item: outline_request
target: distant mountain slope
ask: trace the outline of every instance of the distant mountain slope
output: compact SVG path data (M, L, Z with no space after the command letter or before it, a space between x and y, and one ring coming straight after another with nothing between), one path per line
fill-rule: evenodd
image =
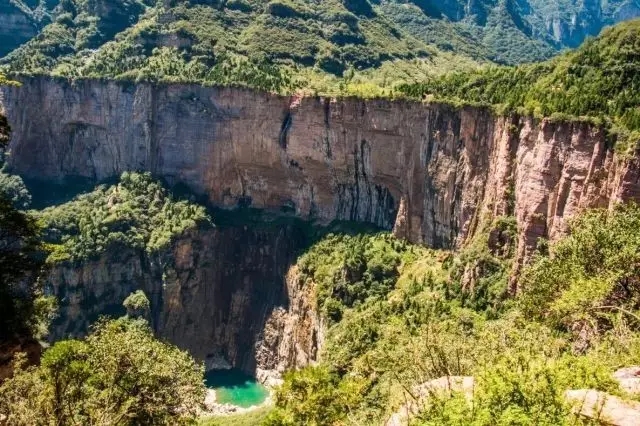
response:
M0 4L0 58L32 38L47 24L51 21L51 13L54 7L58 4L58 0L3 0Z
M140 0L67 0L59 6L56 19L36 37L4 59L11 72L36 73L50 73L59 75L158 80L181 80L223 83L243 82L266 89L277 89L288 82L287 73L280 67L312 67L321 72L340 76L347 68L359 69L374 68L389 60L407 60L429 57L435 50L393 26L387 18L373 9L370 3L361 0L308 2L299 0L236 0L220 1L212 0L186 1L168 0L154 7Z
M487 67L466 72L453 73L429 79L421 83L401 86L397 88L400 92L413 97L425 97L462 103L494 105L504 112L519 112L541 116L555 115L561 119L565 115L587 117L610 126L625 140L632 142L632 147L640 141L640 18L605 29L598 37L590 39L580 47L544 62L513 67Z
M607 25L640 16L640 0L430 0L382 0L379 7L397 25L425 42L434 44L440 48L459 51L503 64L514 64L545 59L564 48L574 48L581 44L587 36L595 36Z
M385 80L467 67L475 61L508 64L537 61L551 56L562 48L578 46L587 36L597 34L605 25L640 15L640 0L248 0L8 0L0 8L0 23L14 30L0 30L5 50L33 38L1 60L9 72L19 73L157 80L208 82L226 84L245 84L269 90L295 86L292 79L301 74L310 79L351 79L356 72L384 67L381 79Z

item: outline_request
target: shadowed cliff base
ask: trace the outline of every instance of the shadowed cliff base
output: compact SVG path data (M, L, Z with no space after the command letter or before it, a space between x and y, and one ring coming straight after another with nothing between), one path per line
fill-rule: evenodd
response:
M307 329L301 318L315 315L308 288L300 288L297 282L289 282L287 274L299 255L315 240L328 230L313 228L310 224L290 218L281 218L273 222L247 222L240 226L241 219L235 217L233 223L210 229L192 230L179 237L167 250L151 255L143 251L115 245L96 258L79 262L57 264L46 279L47 286L59 301L59 316L52 325L49 339L53 341L65 338L85 336L91 324L103 315L123 316L122 301L132 292L142 289L150 298L152 322L156 333L214 367L219 360L254 376L259 372L255 369L269 370L279 367L280 371L297 366L296 360L304 359L303 365L315 358L318 345L315 328ZM292 353L280 353L281 345L289 349ZM336 224L336 230L344 224Z
M323 228L297 218L249 208L240 208L232 211L212 208L207 213L214 223L198 220L181 231L173 225L167 227L166 222L180 223L194 199L185 188L178 188L180 196L165 191L147 174L125 173L116 186L100 185L91 193L80 194L70 202L37 212L45 228L45 235L54 249L49 259L51 266L44 279L47 292L58 300L58 316L51 325L49 341L83 337L101 316L120 317L126 313L122 303L132 293L142 289L150 300L150 321L157 335L172 342L206 363L208 369L228 365L268 381L286 369L306 364L315 357L319 344L319 329L310 289L288 275L299 254L328 232L375 233L375 228L367 225L337 222ZM154 235L158 228L172 229L168 242L159 245ZM196 210L195 218L203 215L203 210ZM169 216L157 217L165 211L172 212Z

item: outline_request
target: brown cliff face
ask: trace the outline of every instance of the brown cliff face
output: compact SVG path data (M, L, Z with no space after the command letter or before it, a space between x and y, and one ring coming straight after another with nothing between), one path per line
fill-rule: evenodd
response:
M515 215L518 231L518 242L513 284L522 265L533 253L540 238L556 239L567 231L567 220L586 208L604 207L609 208L620 202L640 199L640 182L638 168L638 157L622 159L616 156L603 130L583 122L553 122L546 119L541 121L527 118L516 120L498 120L490 169L481 214L489 218L504 215Z
M295 104L288 98L246 90L180 85L126 85L93 81L68 82L42 78L26 80L21 88L3 88L5 102L13 131L11 170L26 177L60 181L71 176L100 180L118 175L124 170L148 170L173 182L183 182L198 194L205 194L214 205L228 207L242 205L291 212L302 218L326 222L336 219L369 222L388 229L393 226L400 197L407 199L409 239L440 247L452 247L480 199L488 168L488 158L493 136L493 119L488 111L476 109L455 110L449 107L408 102L345 100L306 98Z
M616 159L602 130L583 123L557 123L526 118L495 118L487 109L471 108L456 109L443 105L403 101L312 98L293 99L249 90L188 85L157 85L36 78L24 81L21 88L3 88L4 102L13 131L11 169L25 177L61 181L70 177L83 177L97 181L116 176L126 170L147 170L172 182L184 183L197 193L206 195L213 205L228 207L243 205L291 213L301 218L326 222L336 219L368 222L391 230L402 198L404 203L397 235L435 247L457 247L470 237L482 218L500 215L516 215L521 235L518 253L525 258L540 236L553 238L564 230L566 218L586 207L607 205L640 196L637 160Z
M181 85L124 84L111 82L54 80L47 78L26 79L20 88L1 88L13 133L11 170L29 178L59 181L80 176L97 182L129 170L146 170L207 197L212 205L228 208L247 206L271 210L323 223L336 219L366 222L394 230L397 236L434 247L459 248L492 218L511 215L517 219L518 239L514 278L541 238L555 238L566 231L567 219L587 207L607 207L624 200L640 199L640 169L637 158L617 158L603 130L581 122L564 123L516 117L497 118L488 110L404 101L309 98L288 98L249 90ZM67 306L53 336L83 331L98 313L116 309L130 292L141 286L152 299L154 325L158 333L203 359L223 358L246 371L281 370L312 361L322 339L320 324L308 289L296 280L295 269L286 274L298 246L285 234L235 228L185 236L173 245L172 251L157 259L125 251L111 253L92 263L57 268L49 280Z
M150 299L152 323L157 335L185 349L212 368L222 363L253 373L257 370L282 370L304 364L316 354L317 344L311 337L315 332L315 323L308 320L298 322L299 318L314 318L314 307L309 305L304 288L286 280L287 271L303 241L300 231L294 224L270 229L249 229L245 227L188 231L164 252L154 255L122 247L112 247L98 258L77 264L67 263L52 269L44 284L59 300L59 315L51 327L50 340L86 335L90 325L102 315L120 316L125 313L122 303L131 292L142 288Z
M292 266L286 274L286 293L288 301L288 306L275 309L270 314L256 347L256 358L258 366L257 377L262 381L268 383L274 379L278 379L283 372L294 367L305 366L316 360L324 339L324 327L320 316L316 308L315 291L313 283L304 281L300 276L297 266Z

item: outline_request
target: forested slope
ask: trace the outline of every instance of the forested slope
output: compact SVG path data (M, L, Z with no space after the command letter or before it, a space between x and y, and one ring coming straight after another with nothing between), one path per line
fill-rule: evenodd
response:
M219 84L240 84L275 91L306 87L321 91L330 86L337 87L344 75L346 83L365 70L362 80L389 87L397 81L414 82L423 76L472 67L477 63L488 62L511 64L546 59L565 47L577 47L587 36L596 35L606 25L637 16L640 12L637 0L596 1L582 2L568 0L563 2L511 0L454 1L332 0L319 2L299 0L209 0L205 1L97 0L32 1L12 0L0 10L6 52L33 38L2 60L10 72L51 74L72 77L96 77L175 81L195 81Z

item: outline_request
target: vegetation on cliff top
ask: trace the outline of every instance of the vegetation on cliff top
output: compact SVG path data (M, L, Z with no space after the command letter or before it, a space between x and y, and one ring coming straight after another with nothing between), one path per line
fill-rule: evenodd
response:
M615 124L628 131L640 131L640 20L634 20L606 29L599 37L589 40L581 47L547 62L513 67L491 67L469 72L452 73L441 77L428 79L424 83L403 85L397 89L410 97L444 99L460 103L476 103L499 106L502 112L516 111L543 116L549 116L559 113L574 116L586 116L598 118L602 121L613 119ZM640 140L640 133L634 136Z
M143 174L124 172L118 184L112 186L100 185L93 192L81 195L67 203L36 212L44 231L44 239L51 244L53 252L50 256L50 261L78 260L95 256L103 252L112 245L117 244L153 252L166 247L175 237L188 229L211 223L205 208L185 200L176 200L157 182L147 173Z
M376 67L386 60L424 58L430 55L426 45L392 27L386 19L373 12L367 1L342 4L339 0L318 2L249 0L213 2L196 2L176 1L160 2L155 6L137 1L116 1L115 10L134 8L127 14L132 22L124 22L112 13L92 9L89 2L74 1L60 4L64 11L37 37L8 56L5 61L12 72L31 73L48 73L72 77L102 77L135 80L208 82L215 84L242 85L273 91L290 90L297 85L290 76L299 68L316 67L320 72L341 75L349 67L360 69ZM117 37L100 29L105 26L114 29L120 25Z
M594 210L571 222L571 234L550 247L548 252L541 251L523 273L521 294L513 300L503 299L507 288L509 262L516 240L503 239L506 244L495 244L490 237L472 253L446 253L402 243L385 234L356 237L328 236L298 261L304 279L315 284L320 313L329 319L334 311L323 308L339 303L342 317L328 326L321 364L286 374L285 383L276 393L276 409L265 422L272 425L317 424L378 424L410 399L415 385L446 375L470 375L476 378L473 405L462 395L434 397L422 405L414 424L433 425L550 425L576 424L563 396L567 389L592 388L627 397L610 376L616 368L640 362L640 329L637 320L640 307L637 296L640 277L634 265L640 265L640 208L631 205L609 212ZM363 276L382 259L397 259L384 262L390 272L363 281ZM509 230L507 217L488 228L489 235ZM469 281L465 269L476 270L476 279ZM335 253L325 249L330 243L339 247ZM366 259L360 263L358 257L367 251ZM495 266L477 268L485 262Z

